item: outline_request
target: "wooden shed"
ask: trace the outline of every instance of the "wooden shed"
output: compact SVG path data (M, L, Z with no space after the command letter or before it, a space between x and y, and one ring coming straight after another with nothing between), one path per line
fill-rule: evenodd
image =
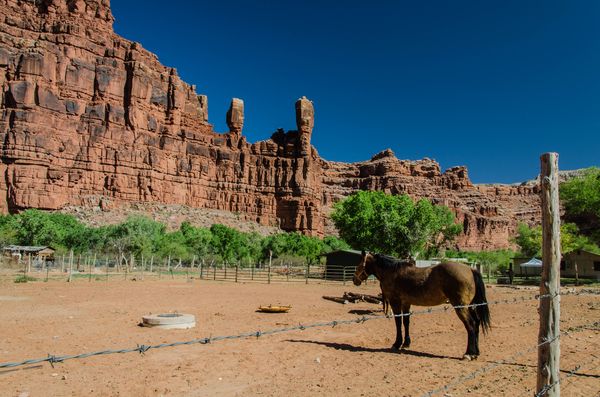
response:
M600 255L595 253L583 250L576 250L563 256L563 263L561 263L561 277L575 277L575 263L577 266L578 276L582 278L591 278L600 279Z
M325 277L329 280L344 280L344 273L347 280L351 279L356 267L360 264L362 256L360 251L350 250L336 250L338 251L333 251L324 255L326 257L325 270Z

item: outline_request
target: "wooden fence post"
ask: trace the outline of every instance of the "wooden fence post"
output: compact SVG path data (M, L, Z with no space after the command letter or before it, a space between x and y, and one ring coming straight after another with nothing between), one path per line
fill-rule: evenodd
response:
M72 281L72 277L73 259L73 250L70 251L69 269L68 282L70 282Z
M536 392L545 397L560 397L560 389L559 379L560 371L560 281L560 264L561 260L560 245L560 215L558 182L558 153L546 153L541 156L541 172L540 176L542 215L542 270L540 288L540 296L549 295L549 297L540 299L540 325L538 339L538 343L552 341L538 347L537 387Z
M96 253L94 253L94 257L93 259L89 264L89 273L88 282L91 282L92 276L92 268L95 267L96 257Z
M235 283L239 282L238 281L238 280L239 264L240 263L236 264L235 273Z
M308 284L308 282L310 271L310 263L307 262L306 276L306 280L305 283Z
M272 250L269 250L269 256L268 273L268 284L272 283L271 282L271 273L272 255Z

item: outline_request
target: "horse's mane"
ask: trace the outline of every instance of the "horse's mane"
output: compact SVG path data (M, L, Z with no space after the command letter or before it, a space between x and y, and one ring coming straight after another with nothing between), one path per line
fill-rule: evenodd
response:
M409 261L396 258L388 255L380 254L373 254L378 264L386 268L396 270L406 266L412 266L413 264Z

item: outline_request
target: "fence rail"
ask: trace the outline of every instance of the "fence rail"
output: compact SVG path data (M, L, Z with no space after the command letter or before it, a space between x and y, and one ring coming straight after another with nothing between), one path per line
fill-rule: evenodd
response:
M33 261L27 258L18 263L9 263L5 260L0 260L0 278L9 278L27 280L31 278L38 280L60 280L87 279L91 281L107 281L121 278L125 280L164 279L182 278L247 283L273 283L290 282L299 283L320 282L340 282L344 284L352 280L355 267L347 267L335 265L297 265L287 264L271 265L259 263L242 265L238 264L215 263L215 261L198 260L194 259L190 261L174 260L159 261L152 258L140 258L130 257L126 260L93 255L84 257L64 256L54 261Z

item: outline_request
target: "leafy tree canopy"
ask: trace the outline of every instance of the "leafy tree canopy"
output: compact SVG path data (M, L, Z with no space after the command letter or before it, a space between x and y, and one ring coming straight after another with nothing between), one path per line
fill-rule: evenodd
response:
M590 238L579 233L577 225L570 223L563 223L560 228L561 234L561 252L563 255L576 250L583 250L600 253L600 249ZM542 230L541 226L534 227L530 227L525 224L519 224L517 235L514 242L520 247L520 254L526 257L540 257L542 248Z
M462 226L455 223L455 218L452 212L446 207L433 205L429 200L422 199L415 202L407 195L389 195L379 191L360 191L335 204L331 217L343 239L356 249L364 249L402 257L415 256L422 254L428 256L437 252L439 248L456 237L462 230Z
M589 236L598 244L600 244L600 168L590 168L584 171L583 175L565 182L560 185L560 197L565 210L565 220L577 224L582 233Z
M72 250L76 253L96 252L114 255L127 259L132 255L150 257L190 260L194 257L198 259L212 257L230 263L248 264L268 259L270 250L273 257L302 258L302 262L317 263L321 254L337 249L349 248L347 244L341 239L329 236L323 240L296 233L281 233L265 237L255 233L245 233L223 225L215 224L210 228L196 227L187 222L182 223L179 230L169 232L164 225L149 218L141 216L132 216L119 224L96 227L86 226L71 215L33 210L28 210L16 215L0 215L0 246L9 244L28 245L49 245L61 252Z

